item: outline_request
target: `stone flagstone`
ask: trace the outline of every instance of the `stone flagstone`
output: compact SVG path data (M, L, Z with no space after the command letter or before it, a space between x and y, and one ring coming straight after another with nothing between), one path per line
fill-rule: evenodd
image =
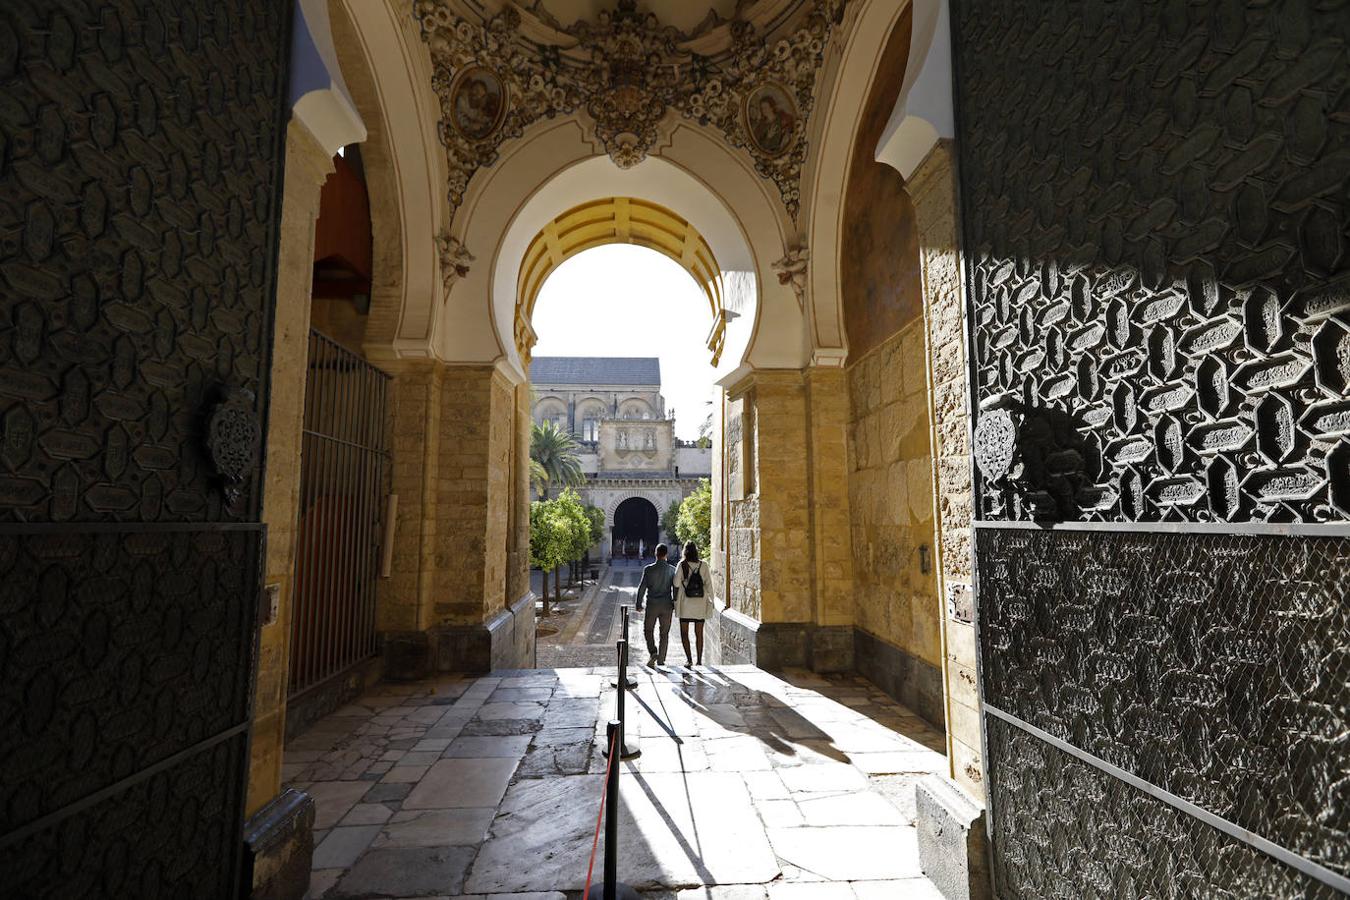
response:
M743 782L733 774L708 772L685 775L663 774L642 775L625 773L621 780L620 877L638 889L675 885L767 882L780 872ZM468 891L485 893L550 889L579 890L584 884L603 776L590 775L522 781L511 787L465 886ZM520 859L532 859L532 866L521 867Z
M630 699L629 733L643 755L622 765L620 875L652 900L883 900L938 900L918 866L914 784L923 773L947 770L943 736L855 676L774 675L749 667L729 666L695 672L636 670L642 686ZM583 888L606 762L600 750L614 699L609 668L509 672L490 678L380 685L287 747L285 763L293 784L315 796L318 822L310 898L333 900L561 900Z
M475 759L455 759L440 759L415 786L403 803L404 810L485 807L495 807L500 801L508 783L517 766L517 761L509 758Z

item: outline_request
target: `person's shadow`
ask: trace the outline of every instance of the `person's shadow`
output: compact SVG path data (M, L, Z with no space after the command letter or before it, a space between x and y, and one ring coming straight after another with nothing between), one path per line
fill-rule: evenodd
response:
M784 756L797 756L802 746L834 760L847 763L851 761L847 754L835 746L833 737L779 698L765 691L746 686L725 674L715 666L705 666L687 673L684 682L674 691L674 695L696 712L719 723L729 731L753 735L770 750ZM743 724L725 724L709 707L715 704L733 706L741 716ZM657 713L648 706L648 710L673 739L680 740ZM746 712L752 712L752 721L745 721Z

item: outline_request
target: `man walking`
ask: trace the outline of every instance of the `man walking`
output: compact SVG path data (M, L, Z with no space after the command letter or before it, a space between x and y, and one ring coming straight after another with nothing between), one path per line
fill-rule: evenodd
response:
M674 607L674 600L672 587L676 569L667 562L668 547L663 542L656 546L656 561L645 567L637 592L636 609L641 612L644 608L644 597L650 601L650 608L644 616L644 634L649 652L648 667L656 667L665 663ZM660 634L659 649L653 632L659 618Z

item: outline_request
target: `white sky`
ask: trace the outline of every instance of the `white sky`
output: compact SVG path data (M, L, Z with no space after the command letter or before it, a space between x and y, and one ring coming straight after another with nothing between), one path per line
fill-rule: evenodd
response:
M705 342L713 321L706 296L684 268L656 251L629 245L609 245L590 249L570 259L549 276L540 291L532 321L538 337L533 356L659 356L667 410L675 410L677 436L688 441L697 438L700 425L712 407L705 403L714 398L714 371Z

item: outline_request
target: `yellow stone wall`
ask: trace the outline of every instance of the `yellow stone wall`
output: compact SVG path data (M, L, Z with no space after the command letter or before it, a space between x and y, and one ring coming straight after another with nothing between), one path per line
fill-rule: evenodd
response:
M446 368L439 400L441 406L435 505L435 535L431 544L434 564L430 625L478 623L490 589L486 565L489 507L489 456L492 433L490 383L494 373L490 365Z
M725 563L717 577L724 578L724 589L734 609L756 620L762 620L759 588L760 576L759 503L755 481L757 439L753 388L738 388L738 393L726 397L723 458L720 462L726 472L725 542Z
M937 668L943 663L938 586L933 558L934 540L932 465L928 411L926 357L923 322L915 319L858 360L852 360L847 371L850 400L850 424L848 492L850 497L854 611L855 625ZM928 573L922 572L924 551L929 555Z
M848 376L842 368L811 368L806 373L806 404L809 417L809 453L811 486L809 500L813 539L815 623L827 626L854 624L854 572L850 537L852 506L848 482L848 438L850 426Z
M507 594L507 604L514 604L530 592L529 549L529 454L532 421L531 417L530 390L527 384L514 387L515 405L515 428L512 453L513 464L510 487L510 511L508 523Z
M390 399L393 424L392 443L391 492L398 496L390 576L377 582L377 631L419 631L429 627L436 566L434 543L438 527L436 506L440 452L442 398L445 366L432 360L390 360L381 364L393 376Z
M291 604L303 412L306 375L314 235L322 184L333 168L330 157L304 127L294 120L288 125L277 281L269 416L265 447L265 475L262 521L267 525L266 584L277 588L278 608L275 620L261 628L246 814L251 815L275 796L280 789L290 642Z
M724 578L735 609L758 621L844 625L852 623L852 564L848 548L849 502L846 486L847 432L847 395L843 370L813 369L805 371L757 371L732 388L726 402L724 440L715 453L714 471L728 470L726 483L715 486L714 531L725 534Z
M801 371L755 372L753 392L756 458L755 482L757 493L760 621L765 622L810 622L814 620L808 468L805 383Z
M713 433L719 437L713 441L710 467L712 500L710 513L712 589L719 608L728 596L728 541L726 529L727 519L728 489L725 478L725 448L727 437L726 425L728 401L726 391L719 390L714 405Z
M352 300L333 298L312 300L310 325L354 353L362 356L368 316L360 313Z
M439 625L479 624L506 605L509 591L525 594L528 575L520 570L521 534L511 534L512 504L522 502L519 473L513 478L513 450L523 440L518 428L529 418L516 389L492 366L451 366L425 359L385 364L393 373L393 492L399 496L391 577L381 581L377 607L378 628L382 631L421 631ZM508 586L508 565L514 540L516 560L513 580Z
M953 779L978 798L983 798L981 739L976 672L976 645L973 624L956 621L946 614L946 596L971 584L972 495L964 308L962 301L956 211L956 177L953 149L949 143L938 144L912 176L907 186L913 202L918 233L927 333L930 398L935 465L938 568L942 590L946 639L944 674L946 682L949 753Z

